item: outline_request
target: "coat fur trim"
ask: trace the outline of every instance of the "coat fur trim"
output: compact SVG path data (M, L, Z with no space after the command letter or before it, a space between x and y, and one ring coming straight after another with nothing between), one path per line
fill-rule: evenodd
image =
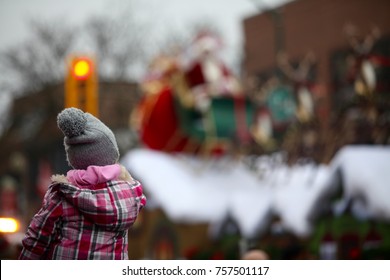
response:
M118 179L119 180L127 181L131 183L134 183L134 179L132 177L129 173L124 166L120 165L121 169L121 172ZM65 175L60 174L56 174L51 176L51 182L54 183L70 184L70 183Z

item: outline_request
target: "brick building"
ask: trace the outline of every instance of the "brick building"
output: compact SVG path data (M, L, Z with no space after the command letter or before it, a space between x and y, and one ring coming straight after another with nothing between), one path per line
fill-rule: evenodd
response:
M304 60L308 53L314 54L315 59L308 75L308 80L318 86L320 94L316 95L317 116L324 135L335 122L341 125L337 109L348 107L352 103L356 105L357 94L348 92L347 86L354 87L348 80L347 71L349 55L354 55L361 50L354 49L346 34L347 26L352 27L362 47L364 41L376 30L377 37L372 40L372 45L368 51L362 55L375 55L384 59L380 61L381 65L374 64L374 70L377 76L377 90L383 96L390 92L389 74L390 64L390 20L388 14L390 10L390 1L384 0L376 0L372 1L364 0L294 0L274 10L267 11L247 18L243 20L244 42L244 57L242 67L246 80L257 80L250 86L262 87L270 76L275 75L285 77L279 63L277 54L283 53L287 55L292 66L297 68L300 62ZM377 118L390 108L388 100L378 99L378 93L374 104L369 104L366 99L360 101L359 110L364 112L365 118L369 119L371 105L375 108ZM358 143L373 143L382 144L388 141L388 130L381 135L378 140L368 136L364 139L353 139L347 135L338 145ZM326 156L327 161L335 151ZM355 131L345 135L357 134Z
M350 22L356 25L363 34L368 32L374 23L382 32L383 36L390 36L390 20L388 14L390 7L390 2L386 0L345 0L341 1L335 0L295 0L273 11L258 14L248 18L243 21L244 38L245 42L244 52L245 56L243 66L244 71L249 74L256 74L276 66L277 34L275 33L280 32L280 48L285 50L292 59L300 59L309 51L314 51L318 62L318 81L331 85L331 78L330 59L334 51L350 47L343 32L344 24ZM279 16L273 16L273 13L279 13Z

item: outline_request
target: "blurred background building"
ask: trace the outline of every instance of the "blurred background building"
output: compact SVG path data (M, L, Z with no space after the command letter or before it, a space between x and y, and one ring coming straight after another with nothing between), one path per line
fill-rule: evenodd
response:
M317 0L315 1L292 1L278 8L247 18L243 21L244 39L244 47L243 72L249 92L259 99L264 99L263 93L268 89L278 88L275 92L284 89L302 97L301 106L312 113L312 120L299 118L301 122L299 139L290 139L284 144L296 149L299 157L306 151L319 162L328 162L340 147L347 144L388 144L388 119L389 101L387 95L389 91L389 44L390 22L385 11L390 7L388 1L325 1ZM272 115L278 113L271 105L270 110ZM307 89L310 94L305 95L301 89ZM315 150L309 146L322 147ZM343 135L338 134L342 127ZM317 130L313 133L313 125ZM273 85L279 83L279 88Z

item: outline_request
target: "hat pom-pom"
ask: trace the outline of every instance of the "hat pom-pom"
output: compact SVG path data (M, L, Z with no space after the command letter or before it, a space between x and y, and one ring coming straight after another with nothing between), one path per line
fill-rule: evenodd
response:
M75 108L68 108L60 112L57 118L57 123L59 128L61 129L65 136L70 137L78 136L82 134L85 129L85 128L87 121L83 111L79 109Z

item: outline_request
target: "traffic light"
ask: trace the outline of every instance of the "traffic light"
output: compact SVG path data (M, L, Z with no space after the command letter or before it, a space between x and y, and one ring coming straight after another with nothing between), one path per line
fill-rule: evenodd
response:
M67 64L67 73L65 85L65 107L75 107L92 114L97 117L99 112L98 84L98 80L96 71L95 62L92 58L83 56L85 57L71 57Z

